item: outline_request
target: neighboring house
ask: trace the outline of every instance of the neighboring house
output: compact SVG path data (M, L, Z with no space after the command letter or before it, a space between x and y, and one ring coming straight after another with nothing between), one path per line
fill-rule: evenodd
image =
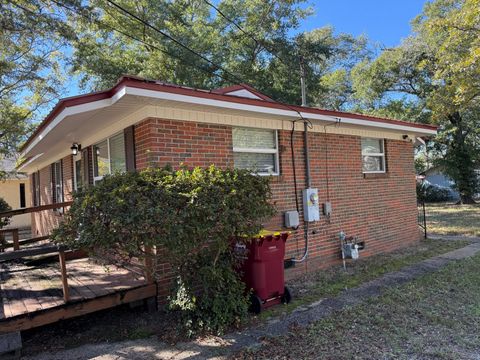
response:
M124 77L111 89L61 100L24 145L21 154L27 159L19 169L30 175L33 204L40 205L70 200L73 189L83 186L94 186L104 175L117 171L135 171L151 166L178 165L234 167L255 169L260 175L271 176L272 196L279 213L264 226L269 229L284 229L284 212L296 209L296 193L300 208L300 226L287 241L287 257L302 258L304 247L302 189L307 188L304 149L304 126L300 116L312 122L308 132L308 150L310 161L312 187L318 189L320 205L330 201L332 208L331 217L321 214L320 220L309 224L309 254L306 261L286 271L289 277L336 263L340 257L339 234L342 230L366 242L363 255L377 254L413 244L421 238L417 223L413 141L417 138L436 135L436 127L362 115L280 104L244 84L210 91L189 88L131 77ZM32 216L33 233L40 235L50 232L62 217L62 212L51 210ZM157 275L160 299L168 293L168 283L172 278L167 259L159 258ZM77 156L72 155L71 147L80 149ZM291 147L295 158L295 171L293 167ZM294 186L295 173L298 186L296 192Z
M455 190L451 187L454 185L454 181L445 174L443 170L440 166L433 166L421 174L425 176L425 180L431 184L436 185L440 187L446 188L450 190L453 198L458 199L460 194ZM475 172L480 180L480 168ZM480 193L475 196L480 197Z
M17 209L30 206L30 185L28 176L24 173L20 172L15 172L16 159L12 158L0 159L0 169L8 173L7 177L4 181L0 181L0 197L4 199L9 204L12 209ZM31 224L31 216L27 214L15 216L11 219L11 223L4 228L29 228Z

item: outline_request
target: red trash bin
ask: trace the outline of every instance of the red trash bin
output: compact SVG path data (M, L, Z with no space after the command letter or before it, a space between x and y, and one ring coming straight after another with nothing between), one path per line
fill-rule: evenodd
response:
M245 260L241 266L242 276L247 288L253 290L251 301L251 311L258 313L264 308L281 303L289 303L291 299L290 291L285 287L284 280L284 266L285 246L289 233L287 232L271 232L263 231L262 234L252 240L244 246L245 250Z

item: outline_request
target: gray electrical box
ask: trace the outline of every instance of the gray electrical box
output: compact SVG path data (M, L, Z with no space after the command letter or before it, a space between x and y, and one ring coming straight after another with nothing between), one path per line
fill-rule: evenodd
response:
M284 215L285 225L285 227L295 229L299 227L299 213L296 211L286 211Z
M332 206L331 202L325 202L323 205L323 212L325 216L330 217L332 213Z
M304 220L308 222L318 221L320 218L319 202L318 193L318 189L310 188L303 190L303 196L304 216Z

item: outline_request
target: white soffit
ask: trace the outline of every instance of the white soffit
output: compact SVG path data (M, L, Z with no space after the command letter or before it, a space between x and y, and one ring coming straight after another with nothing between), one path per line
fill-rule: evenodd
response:
M37 136L26 148L22 153L22 155L29 153L37 144L45 138L48 133L67 117L70 116L103 108L107 107L114 104L125 95L126 91L125 87L122 87L113 97L109 98L69 107L64 108Z
M271 107L266 107L259 105L254 105L238 103L233 103L228 101L204 98L186 95L136 88L127 88L125 93L143 97L174 101L202 105L261 113L279 116L284 116L296 119L299 117L299 113L285 105L285 110ZM436 130L415 127L401 124L367 120L347 117L318 114L307 112L300 112L301 116L308 119L330 122L340 119L341 123L346 124L380 128L389 130L408 131L419 134L430 135L436 135Z
M101 109L105 109L117 103L128 94L134 96L136 106L141 106L146 105L136 97L144 98L145 100L152 99L204 106L220 109L231 110L243 112L251 112L265 116L278 116L285 117L289 120L299 118L299 113L291 109L287 106L283 109L266 106L246 104L221 100L205 98L194 96L144 89L133 87L123 87L110 98L64 108L33 140L22 153L23 157L30 152L56 127L67 117L79 116L85 113L97 111ZM339 119L342 124L347 124L355 126L360 126L397 131L404 131L422 135L435 135L437 131L429 129L415 127L402 124L366 120L347 117L318 114L307 112L301 112L301 116L308 119L331 123L331 122ZM127 101L124 107L125 112L127 107L131 106L131 102Z

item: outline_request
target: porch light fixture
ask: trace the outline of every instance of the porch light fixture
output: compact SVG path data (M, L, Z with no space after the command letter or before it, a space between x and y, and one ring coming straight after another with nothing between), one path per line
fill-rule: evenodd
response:
M81 149L81 145L76 143L73 143L70 149L71 149L73 157L74 156L76 156Z

